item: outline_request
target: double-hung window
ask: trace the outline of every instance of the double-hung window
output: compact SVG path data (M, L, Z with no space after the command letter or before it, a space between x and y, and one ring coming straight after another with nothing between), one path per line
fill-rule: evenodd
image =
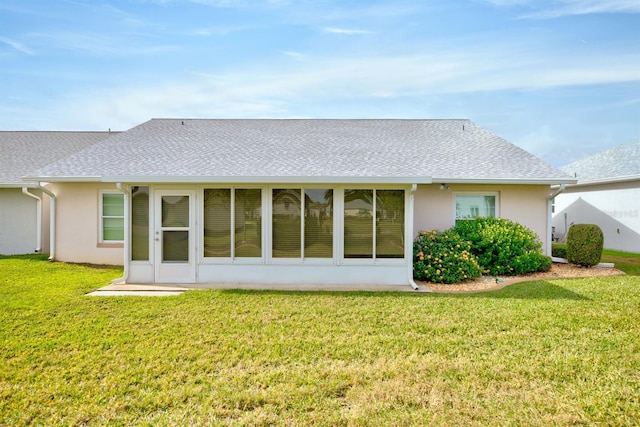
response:
M124 205L124 194L117 192L102 191L100 194L100 243L120 243L124 241L124 222L125 218Z

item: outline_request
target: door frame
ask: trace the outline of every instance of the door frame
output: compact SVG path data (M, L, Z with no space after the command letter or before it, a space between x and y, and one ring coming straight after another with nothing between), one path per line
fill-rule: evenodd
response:
M196 199L197 193L195 189L155 189L153 197L153 245L154 283L195 283L197 262L196 257L196 241L197 237L196 222ZM167 226L162 227L162 199L169 196L187 196L189 199L188 226L171 227ZM165 232L174 232L177 231L188 231L188 252L187 261L183 262L163 262L163 248Z

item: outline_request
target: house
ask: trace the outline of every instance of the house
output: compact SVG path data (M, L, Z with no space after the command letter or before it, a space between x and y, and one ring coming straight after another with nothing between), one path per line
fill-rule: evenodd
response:
M40 188L37 183L23 181L21 177L37 169L86 147L99 142L112 135L108 132L12 132L2 131L0 135L0 254L6 255L49 252L49 198L45 187Z
M153 119L43 167L24 178L28 183L48 182L56 201L54 255L56 260L95 263L124 263L126 283L271 284L356 285L361 284L412 285L412 241L420 230L449 228L459 218L492 215L513 219L536 231L550 253L551 231L551 185L575 183L574 179L469 120L261 120Z
M640 139L635 142L620 145L569 164L561 169L577 179L577 183L566 187L555 199L555 212L553 218L554 235L558 240L563 240L570 225L576 223L597 224L604 233L604 248L632 252L640 252Z

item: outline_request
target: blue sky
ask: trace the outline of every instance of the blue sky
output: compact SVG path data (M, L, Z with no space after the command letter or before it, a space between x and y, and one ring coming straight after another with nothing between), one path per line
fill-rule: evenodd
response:
M124 130L155 117L221 118L468 118L557 166L616 145L640 140L640 0L479 0L457 1L401 0L385 1L325 0L0 0L0 130Z

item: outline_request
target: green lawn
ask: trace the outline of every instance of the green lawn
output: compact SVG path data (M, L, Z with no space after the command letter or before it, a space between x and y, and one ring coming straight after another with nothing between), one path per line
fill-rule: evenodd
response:
M510 286L500 291L470 295L394 293L364 293L192 291L176 297L88 297L83 295L122 274L120 269L49 263L42 257L0 257L0 425L395 425L634 425L640 420L640 277L633 276L530 282Z
M615 264L615 267L625 272L626 274L631 275L640 276L640 253L631 253L608 250L604 250L601 259L602 262L611 262Z

